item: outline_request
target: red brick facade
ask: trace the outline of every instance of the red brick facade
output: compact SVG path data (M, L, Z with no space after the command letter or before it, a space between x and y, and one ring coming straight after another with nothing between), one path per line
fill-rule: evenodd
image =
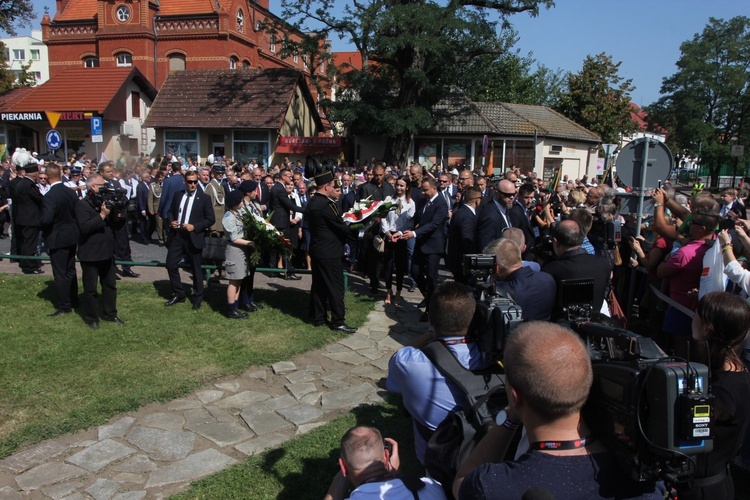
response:
M44 41L49 49L50 77L68 68L78 68L97 63L101 67L114 67L132 64L159 90L171 69L292 68L302 71L309 78L309 72L302 57L279 58L281 43L272 44L270 35L257 29L259 24L274 16L268 9L268 0L172 0L161 0L157 3L149 0L57 0L57 12L52 20L46 14L41 23Z

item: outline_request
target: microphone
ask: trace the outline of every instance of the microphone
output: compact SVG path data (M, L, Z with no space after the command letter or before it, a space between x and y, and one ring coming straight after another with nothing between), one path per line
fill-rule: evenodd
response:
M555 497L545 488L536 486L538 487L532 487L525 491L522 497L522 500L555 500Z

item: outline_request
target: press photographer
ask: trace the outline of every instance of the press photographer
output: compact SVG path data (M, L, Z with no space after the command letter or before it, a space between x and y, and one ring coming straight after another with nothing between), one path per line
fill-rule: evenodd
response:
M113 255L115 242L110 216L112 203L106 192L101 192L106 182L101 175L93 174L87 180L87 196L76 203L75 214L80 234L78 253L82 271L84 320L91 329L98 329L100 317L98 301L97 280L101 282L104 311L104 319L121 325L125 323L117 316L116 297L116 269Z

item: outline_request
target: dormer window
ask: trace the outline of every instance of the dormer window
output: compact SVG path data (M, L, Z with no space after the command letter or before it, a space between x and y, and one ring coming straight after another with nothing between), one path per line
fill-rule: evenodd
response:
M244 32L245 25L244 24L244 14L242 10L241 9L237 11L236 23L237 21L237 31L242 32Z

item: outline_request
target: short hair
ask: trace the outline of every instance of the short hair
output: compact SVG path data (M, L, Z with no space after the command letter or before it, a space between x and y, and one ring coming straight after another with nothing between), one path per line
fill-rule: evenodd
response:
M86 185L87 189L91 189L95 181L103 180L103 177L99 174L93 174L88 177L86 181Z
M477 199L482 197L481 189L477 186L472 186L464 189L463 199L464 203Z
M586 194L582 192L582 191L578 189L575 189L571 191L570 190L569 197L572 198L576 205L579 205L585 203L586 199Z
M718 213L719 211L719 206L717 201L711 193L703 192L691 196L690 201L690 205L691 211L696 212L700 210L711 211Z
M508 227L504 230L500 238L504 240L509 240L513 242L522 250L526 243L524 232L519 228Z
M536 189L533 184L529 183L525 183L520 186L520 187L518 191L520 197L536 192Z
M494 253L496 260L496 264L500 267L507 270L519 268L522 264L521 255L521 249L516 242L510 239L504 239L502 238L490 243L484 253Z
M576 220L565 220L553 225L551 232L551 236L557 240L559 244L565 247L574 247L582 245L584 240L585 235L581 226Z
M570 330L554 323L535 321L521 324L508 339L505 351L505 365L507 382L519 393L532 410L545 420L550 421L573 414L581 410L588 397L593 380L593 371L589 355L583 341Z
M569 215L569 219L573 220L579 223L585 235L589 233L593 224L593 215L589 210L585 209L573 209Z
M429 314L436 336L462 335L466 334L473 318L476 307L476 302L471 289L467 285L454 281L446 281L437 287L431 296Z
M184 177L185 179L188 177L198 177L198 172L194 170L189 170L184 173Z
M61 174L60 166L56 163L53 162L48 164L45 167L45 173L50 177L56 178L60 178Z
M348 466L355 470L362 470L372 463L378 461L382 461L384 457L384 448L382 436L379 430L373 427L365 426L356 426L349 429L344 435L341 440L340 450L341 458L346 462Z
M385 164L381 162L377 162L372 168L372 171L381 171L385 172L386 168Z
M727 187L729 188L724 188L721 192L722 195L727 194L728 194L731 196L736 197L737 195L737 190L731 187Z
M114 162L110 161L106 161L101 163L100 163L98 167L98 172L101 173L104 169L106 166L110 167L114 169Z
M437 182L434 177L426 176L421 180L422 184L427 183L429 184L431 188L436 188L437 186Z

